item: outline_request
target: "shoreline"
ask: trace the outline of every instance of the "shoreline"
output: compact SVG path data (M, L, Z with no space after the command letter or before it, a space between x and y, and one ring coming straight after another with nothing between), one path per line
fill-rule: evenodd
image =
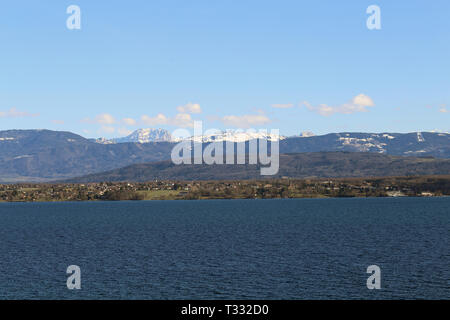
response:
M449 198L450 195L441 195L439 196L374 196L342 197L308 197L286 198L214 198L192 199L164 199L142 200L55 200L19 201L6 201L0 200L0 204L4 204L17 203L21 204L30 203L98 203L109 203L132 202L142 202L165 201L210 201L223 200L227 201L240 200L246 200L250 201L255 200L309 200L326 200L349 199L384 199L389 198L394 199L421 198L426 199L445 198Z
M0 202L41 202L94 201L114 201L131 200L135 201L152 200L190 200L275 199L334 198L414 197L431 197L450 196L450 175L443 176L425 176L362 178L331 178L291 179L215 181L172 181L158 180L146 182L111 182L80 184L38 184L34 183L9 185L0 185Z

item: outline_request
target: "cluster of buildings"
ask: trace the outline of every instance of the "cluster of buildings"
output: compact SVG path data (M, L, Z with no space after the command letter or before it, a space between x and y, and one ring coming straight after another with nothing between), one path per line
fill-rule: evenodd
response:
M241 199L268 198L296 198L319 197L387 197L410 196L443 196L450 195L450 180L448 176L413 177L359 178L323 179L287 179L219 181L152 181L140 183L120 182L77 184L26 184L0 185L0 201L80 201L113 200L193 199Z

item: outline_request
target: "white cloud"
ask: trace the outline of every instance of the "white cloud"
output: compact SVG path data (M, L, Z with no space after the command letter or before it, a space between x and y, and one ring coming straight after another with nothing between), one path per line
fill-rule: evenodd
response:
M450 111L445 108L447 107L441 107L443 108L439 109L439 112L443 113L447 113Z
M360 94L356 96L348 103L337 106L330 106L326 104L321 104L317 106L313 106L309 103L305 101L301 104L305 105L308 110L315 112L323 116L329 116L337 113L342 114L351 114L361 112L366 112L369 110L366 108L375 106L373 101L368 95Z
M282 109L286 109L291 108L295 105L293 104L273 104L272 106L273 108Z
M16 108L12 108L6 111L0 111L0 118L10 118L29 117L35 117L40 115L38 114L31 114L27 112L17 110Z
M116 121L113 116L107 113L103 113L96 116L94 119L88 118L83 119L82 122L89 123L95 123L105 125L110 125L116 123Z
M165 115L160 113L155 117L149 117L148 115L144 115L141 117L141 121L145 124L151 126L164 125L168 123L168 119Z
M178 113L174 118L170 119L170 123L171 125L183 128L189 127L193 127L193 120L190 114L184 113Z
M181 113L187 113L198 114L202 112L202 110L199 104L187 103L189 104L187 104L183 106L179 106L177 107L177 111Z
M353 98L352 100L352 104L357 106L368 107L372 107L375 105L372 99L368 96L363 94L359 94L359 95Z
M190 114L186 113L179 113L174 117L168 117L161 113L154 117L151 117L147 115L143 115L141 118L142 123L149 126L168 125L184 128L189 127L193 127L193 120Z
M232 115L226 116L221 119L222 121L225 125L240 128L249 128L255 126L259 126L270 123L271 121L268 117L263 114L259 114L255 115L244 115L240 116Z
M123 118L122 121L125 125L133 126L137 124L136 120L135 120L131 118Z
M101 114L96 117L95 120L97 123L107 125L114 124L115 122L115 120L113 116L109 114L105 113L103 114Z
M180 106L176 109L180 112L173 117L169 117L161 113L160 113L153 117L145 114L141 116L140 121L137 121L132 118L123 118L118 122L111 114L107 113L100 114L92 118L86 118L80 121L86 123L102 125L98 132L110 134L116 132L122 135L127 135L131 133L126 126L135 126L140 124L153 127L166 125L184 128L193 127L194 120L192 119L191 114L197 114L202 112L200 105L189 103L183 106ZM120 123L125 127L117 128L117 129L111 126Z

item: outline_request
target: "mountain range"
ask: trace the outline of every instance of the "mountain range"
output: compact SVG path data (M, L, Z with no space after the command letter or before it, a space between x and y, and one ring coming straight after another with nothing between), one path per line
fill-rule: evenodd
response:
M330 178L363 177L408 176L417 175L445 175L450 173L450 159L420 158L393 156L375 153L347 152L318 152L314 153L307 153L285 154L280 155L280 165L279 172L270 178ZM64 182L78 183L132 181L137 182L142 182L154 180L240 180L269 178L260 175L260 165L175 165L169 160L157 162L137 164L105 172L69 179Z
M223 131L215 131L211 133L198 136L182 137L175 137L168 131L164 129L159 129L148 128L144 129L140 129L136 130L126 137L109 139L104 138L92 139L92 141L102 144L111 144L132 142L137 143L162 142L170 142L191 141L208 143L207 142L229 141L236 142L243 142L255 139L266 139L270 141L286 139L286 137L268 133L259 132Z
M97 139L92 139L97 143L105 144L126 143L130 142L137 143L163 142L175 142L170 132L164 129L159 129L147 128L145 129L140 129L136 130L129 135L125 137L110 139L101 138Z
M0 182L6 183L21 182L42 182L66 179L93 174L137 164L169 160L171 152L176 143L168 141L151 142L123 142L99 143L70 132L43 130L8 130L0 132ZM425 132L421 133L354 133L346 132L314 136L280 137L280 153L331 152L341 151L350 152L376 153L393 156L432 157L446 159L450 159L450 134ZM149 131L148 135L137 135L135 139L145 141L143 137L157 137ZM161 130L158 137L167 137L166 132Z

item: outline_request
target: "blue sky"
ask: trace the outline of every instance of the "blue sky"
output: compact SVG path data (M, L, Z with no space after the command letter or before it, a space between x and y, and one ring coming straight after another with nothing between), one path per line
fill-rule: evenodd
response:
M450 131L450 2L446 0L424 1L350 1L260 1L246 0L225 1L205 0L155 1L16 0L0 4L0 130L42 128L71 131L87 137L117 137L141 127L159 127L171 130L190 126L193 120L204 120L204 128L278 128L283 135L294 135L306 130L318 134L346 131L379 132ZM67 7L73 4L81 8L81 30L70 30L66 28ZM381 30L368 30L366 8L373 3L381 8Z

